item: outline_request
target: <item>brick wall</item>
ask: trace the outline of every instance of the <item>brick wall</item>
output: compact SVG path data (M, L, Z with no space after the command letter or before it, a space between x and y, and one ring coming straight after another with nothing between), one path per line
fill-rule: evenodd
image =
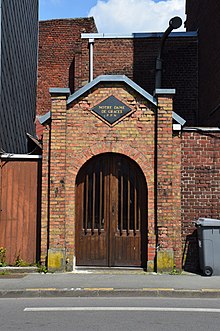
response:
M200 18L199 15L200 15L200 11L199 7L203 5L200 0L186 0L186 15L187 15L185 24L187 31L193 31L197 30L198 26L198 22ZM204 1L203 2L204 4Z
M44 114L51 109L51 103L49 91L49 88L54 87L69 87L72 94L75 89L74 83L75 69L75 62L78 55L81 51L81 45L80 41L81 37L81 33L88 33L97 32L93 18L83 18L81 19L61 19L42 21L39 24L39 42L38 75L37 104L37 114L40 115ZM40 136L42 132L42 129L38 124L37 129L37 135Z
M158 244L159 246L157 271L166 271L167 258L174 258L175 264L178 269L181 269L181 226L180 203L181 199L180 192L180 175L181 153L181 139L178 134L173 136L172 123L172 115L173 103L172 96L168 95L158 99L158 121L157 162L157 216L158 238Z
M50 155L50 125L46 125L44 129L43 137L43 141L42 164L42 181L41 185L42 189L41 210L41 240L40 259L41 263L45 263L46 262L48 243L47 245L49 233L49 213L50 205L49 201L50 181L50 169L49 165Z
M160 38L156 37L146 38L125 38L95 39L94 44L94 78L103 74L125 74L148 92L153 95L155 88L155 61L158 53L160 42ZM197 80L198 73L197 56L197 36L185 37L183 35L180 37L169 37L165 45L163 56L163 65L162 88L175 88L176 90L174 105L175 112L187 120L187 125L196 125L198 114L197 95L198 91ZM82 39L82 80L78 82L80 86L88 82L89 76L89 58L88 39Z
M50 110L50 99L48 91L49 87L70 87L72 93L87 83L89 79L89 54L88 39L80 39L80 33L91 33L96 31L94 21L91 19L60 20L40 21L39 34L39 61L37 114L43 114ZM126 75L151 94L153 94L155 87L155 63L159 48L161 35L154 34L150 37L134 38L95 38L94 43L94 78L100 75L107 74L121 74ZM197 105L197 36L187 36L183 34L181 36L175 37L169 37L165 45L163 57L164 61L162 87L167 88L176 88L176 94L174 103L175 111L187 120L187 125L196 125L198 108ZM38 130L38 136L42 132Z
M184 131L182 138L182 169L181 173L182 199L182 232L183 244L185 247L185 267L191 269L198 269L197 243L194 222L200 217L207 217L220 219L220 133L208 132Z

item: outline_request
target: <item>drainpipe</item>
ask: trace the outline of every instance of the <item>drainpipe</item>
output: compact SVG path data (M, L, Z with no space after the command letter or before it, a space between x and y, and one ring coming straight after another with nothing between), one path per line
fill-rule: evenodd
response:
M93 79L93 58L94 42L94 38L90 38L89 41L89 81L90 83Z
M155 205L155 224L156 246L155 259L154 264L155 272L157 272L157 254L160 248L159 238L158 231L158 225L157 227L158 221L158 174L157 176L158 168L158 109L156 106L155 115L155 153L154 157L155 167L155 173L154 171L155 181L154 195ZM157 93L157 89L161 89L162 75L162 58L164 46L166 40L173 29L178 29L182 24L182 19L179 17L173 17L169 22L169 26L165 32L163 33L160 44L158 55L156 59L155 83L155 96Z

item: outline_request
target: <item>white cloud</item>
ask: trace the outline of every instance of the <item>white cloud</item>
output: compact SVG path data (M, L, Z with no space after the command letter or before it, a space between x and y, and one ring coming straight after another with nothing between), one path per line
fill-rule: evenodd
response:
M90 9L89 16L94 16L99 33L121 33L144 32L160 32L166 30L170 18L176 16L180 16L184 23L185 19L185 0L165 0L157 2L150 0L99 0L95 6ZM179 29L184 31L184 25Z

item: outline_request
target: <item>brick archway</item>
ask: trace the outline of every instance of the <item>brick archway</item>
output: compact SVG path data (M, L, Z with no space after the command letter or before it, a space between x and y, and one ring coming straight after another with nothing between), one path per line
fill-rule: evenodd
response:
M130 158L137 163L143 172L143 173L149 186L152 181L152 177L154 172L154 164L150 162L148 158L136 148L124 143L116 142L112 143L106 142L100 142L91 146L81 151L72 158L71 165L71 171L72 175L76 176L81 167L90 159L95 156L102 153L107 153L111 152L115 153L122 154Z
M75 240L76 224L75 216L76 212L75 206L76 204L76 192L72 190L75 186L77 175L84 164L94 157L104 153L115 153L124 155L134 161L141 170L145 178L148 188L148 198L147 202L148 216L148 247L147 249L148 259L152 260L155 253L155 235L154 204L154 171L153 164L150 163L149 159L136 149L127 144L122 144L118 142L113 144L105 142L98 143L74 155L71 159L70 165L68 166L66 176L66 208L67 212L66 217L66 242L71 244L67 244L68 260L76 262L75 258L76 254L75 247Z

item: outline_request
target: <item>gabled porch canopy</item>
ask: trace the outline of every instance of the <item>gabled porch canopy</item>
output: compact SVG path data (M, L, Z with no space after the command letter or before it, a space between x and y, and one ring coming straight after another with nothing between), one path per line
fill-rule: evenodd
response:
M75 100L80 97L94 87L100 83L105 82L120 82L124 83L129 86L141 95L150 102L153 106L157 107L157 99L146 91L141 87L125 75L102 75L97 77L92 81L87 84L78 90L68 97L67 101L67 105L69 105ZM70 90L66 88L50 88L49 90L51 94L52 93L58 94L63 93L69 94ZM180 116L176 113L172 111L172 116L174 121L182 126L184 125L186 121ZM47 122L51 117L51 113L50 111L43 115L38 117L40 124L43 124ZM163 90L154 91L157 93L168 92L171 90L166 90L162 89ZM172 94L174 94L176 90L172 89Z

